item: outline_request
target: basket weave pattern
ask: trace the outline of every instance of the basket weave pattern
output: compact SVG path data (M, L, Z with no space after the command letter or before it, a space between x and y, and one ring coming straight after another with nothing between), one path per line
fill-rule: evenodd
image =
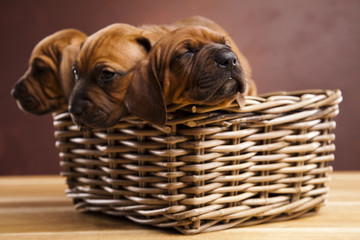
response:
M66 177L68 186L67 196L74 199L76 209L86 211L98 211L117 216L125 216L135 222L162 227L173 227L184 234L193 234L294 218L317 210L325 202L328 191L329 174L333 168L327 164L334 159L334 134L335 122L331 119L338 114L338 105L342 99L340 90L310 90L289 93L281 92L247 98L245 107L240 110L235 104L225 109L210 107L188 106L174 106L169 109L167 126L161 128L132 117L122 120L114 127L107 129L80 130L71 120L67 112L54 117L56 144L60 151L62 175Z

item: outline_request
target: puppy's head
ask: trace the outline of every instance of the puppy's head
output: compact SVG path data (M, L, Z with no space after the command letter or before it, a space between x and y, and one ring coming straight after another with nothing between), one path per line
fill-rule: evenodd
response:
M74 121L79 125L86 125L92 127L108 127L114 125L126 112L122 104L125 93L131 77L131 73L141 59L142 60L146 56L151 47L150 40L146 37L147 31L125 24L113 24L89 36L82 46L77 63L75 67L77 79L69 101L69 110Z
M16 99L19 108L25 111L36 115L40 115L61 110L67 109L67 99L70 94L74 81L74 77L72 67L78 55L81 43L86 39L86 34L74 29L66 29L57 32L45 38L36 45L32 52L29 62L29 67L25 73L18 81L11 92L12 96Z
M166 105L171 104L196 104L217 105L224 106L228 105L236 99L242 104L242 96L246 89L247 76L240 61L227 42L225 37L207 28L191 26L178 29L171 32L166 35L157 42L150 52L148 56L135 70L124 101L129 112L142 118L160 125L165 124L166 120Z

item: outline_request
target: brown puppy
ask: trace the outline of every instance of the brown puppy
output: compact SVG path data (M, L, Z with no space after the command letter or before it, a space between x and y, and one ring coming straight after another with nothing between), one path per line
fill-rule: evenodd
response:
M251 82L248 64L244 57L238 53L238 57L234 52L224 36L205 27L191 26L187 26L170 32L160 39L152 49L146 59L143 60L135 70L126 94L124 100L125 105L129 113L159 125L164 125L166 122L166 105L173 104L198 104L227 106L236 99L241 106L243 102L243 96L249 94L255 94L254 84L249 84L250 80Z
M20 78L11 92L13 97L15 98L20 109L36 115L40 115L52 112L67 110L67 101L74 83L74 76L72 67L79 53L80 45L87 37L84 33L74 29L66 29L57 32L45 38L36 45L32 52L29 63L29 67L25 74Z
M127 114L126 110L123 108L122 101L131 78L133 70L140 61L145 58L154 42L168 31L166 27L148 27L140 28L125 24L114 24L100 30L87 38L81 49L76 66L77 78L69 103L69 110L72 115L73 120L79 125L85 125L93 127L108 127L113 125L122 117Z

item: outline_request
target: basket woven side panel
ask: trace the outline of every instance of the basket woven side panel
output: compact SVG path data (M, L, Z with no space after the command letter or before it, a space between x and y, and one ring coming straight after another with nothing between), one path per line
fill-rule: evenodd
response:
M328 191L329 174L332 170L328 163L334 160L334 133L335 123L332 119L338 114L338 105L341 101L341 91L310 90L290 93L282 92L247 98L246 106L240 110L235 104L225 109L210 107L188 106L174 106L170 109L168 125L162 128L154 126L135 118L129 118L108 129L80 130L72 122L67 112L54 117L55 135L60 152L61 164L63 168L62 175L66 177L68 185L67 196L74 199L76 209L84 211L98 211L117 216L125 216L135 222L162 227L173 227L185 234L193 234L262 223L272 221L280 221L298 217L317 210L325 202Z

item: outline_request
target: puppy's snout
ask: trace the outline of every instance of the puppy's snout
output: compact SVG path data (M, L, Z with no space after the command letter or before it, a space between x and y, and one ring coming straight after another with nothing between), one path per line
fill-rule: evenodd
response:
M11 91L11 94L13 98L17 99L18 97L18 93L14 87Z
M22 93L26 92L27 90L26 86L22 81L18 83L17 83L13 89L11 91L11 95L14 97L12 98L18 99Z
M75 117L81 117L84 113L87 107L87 100L83 100L79 101L70 105L68 109L69 112Z
M234 67L240 66L237 58L235 54L231 51L220 51L215 57L215 61L220 67L232 69Z

